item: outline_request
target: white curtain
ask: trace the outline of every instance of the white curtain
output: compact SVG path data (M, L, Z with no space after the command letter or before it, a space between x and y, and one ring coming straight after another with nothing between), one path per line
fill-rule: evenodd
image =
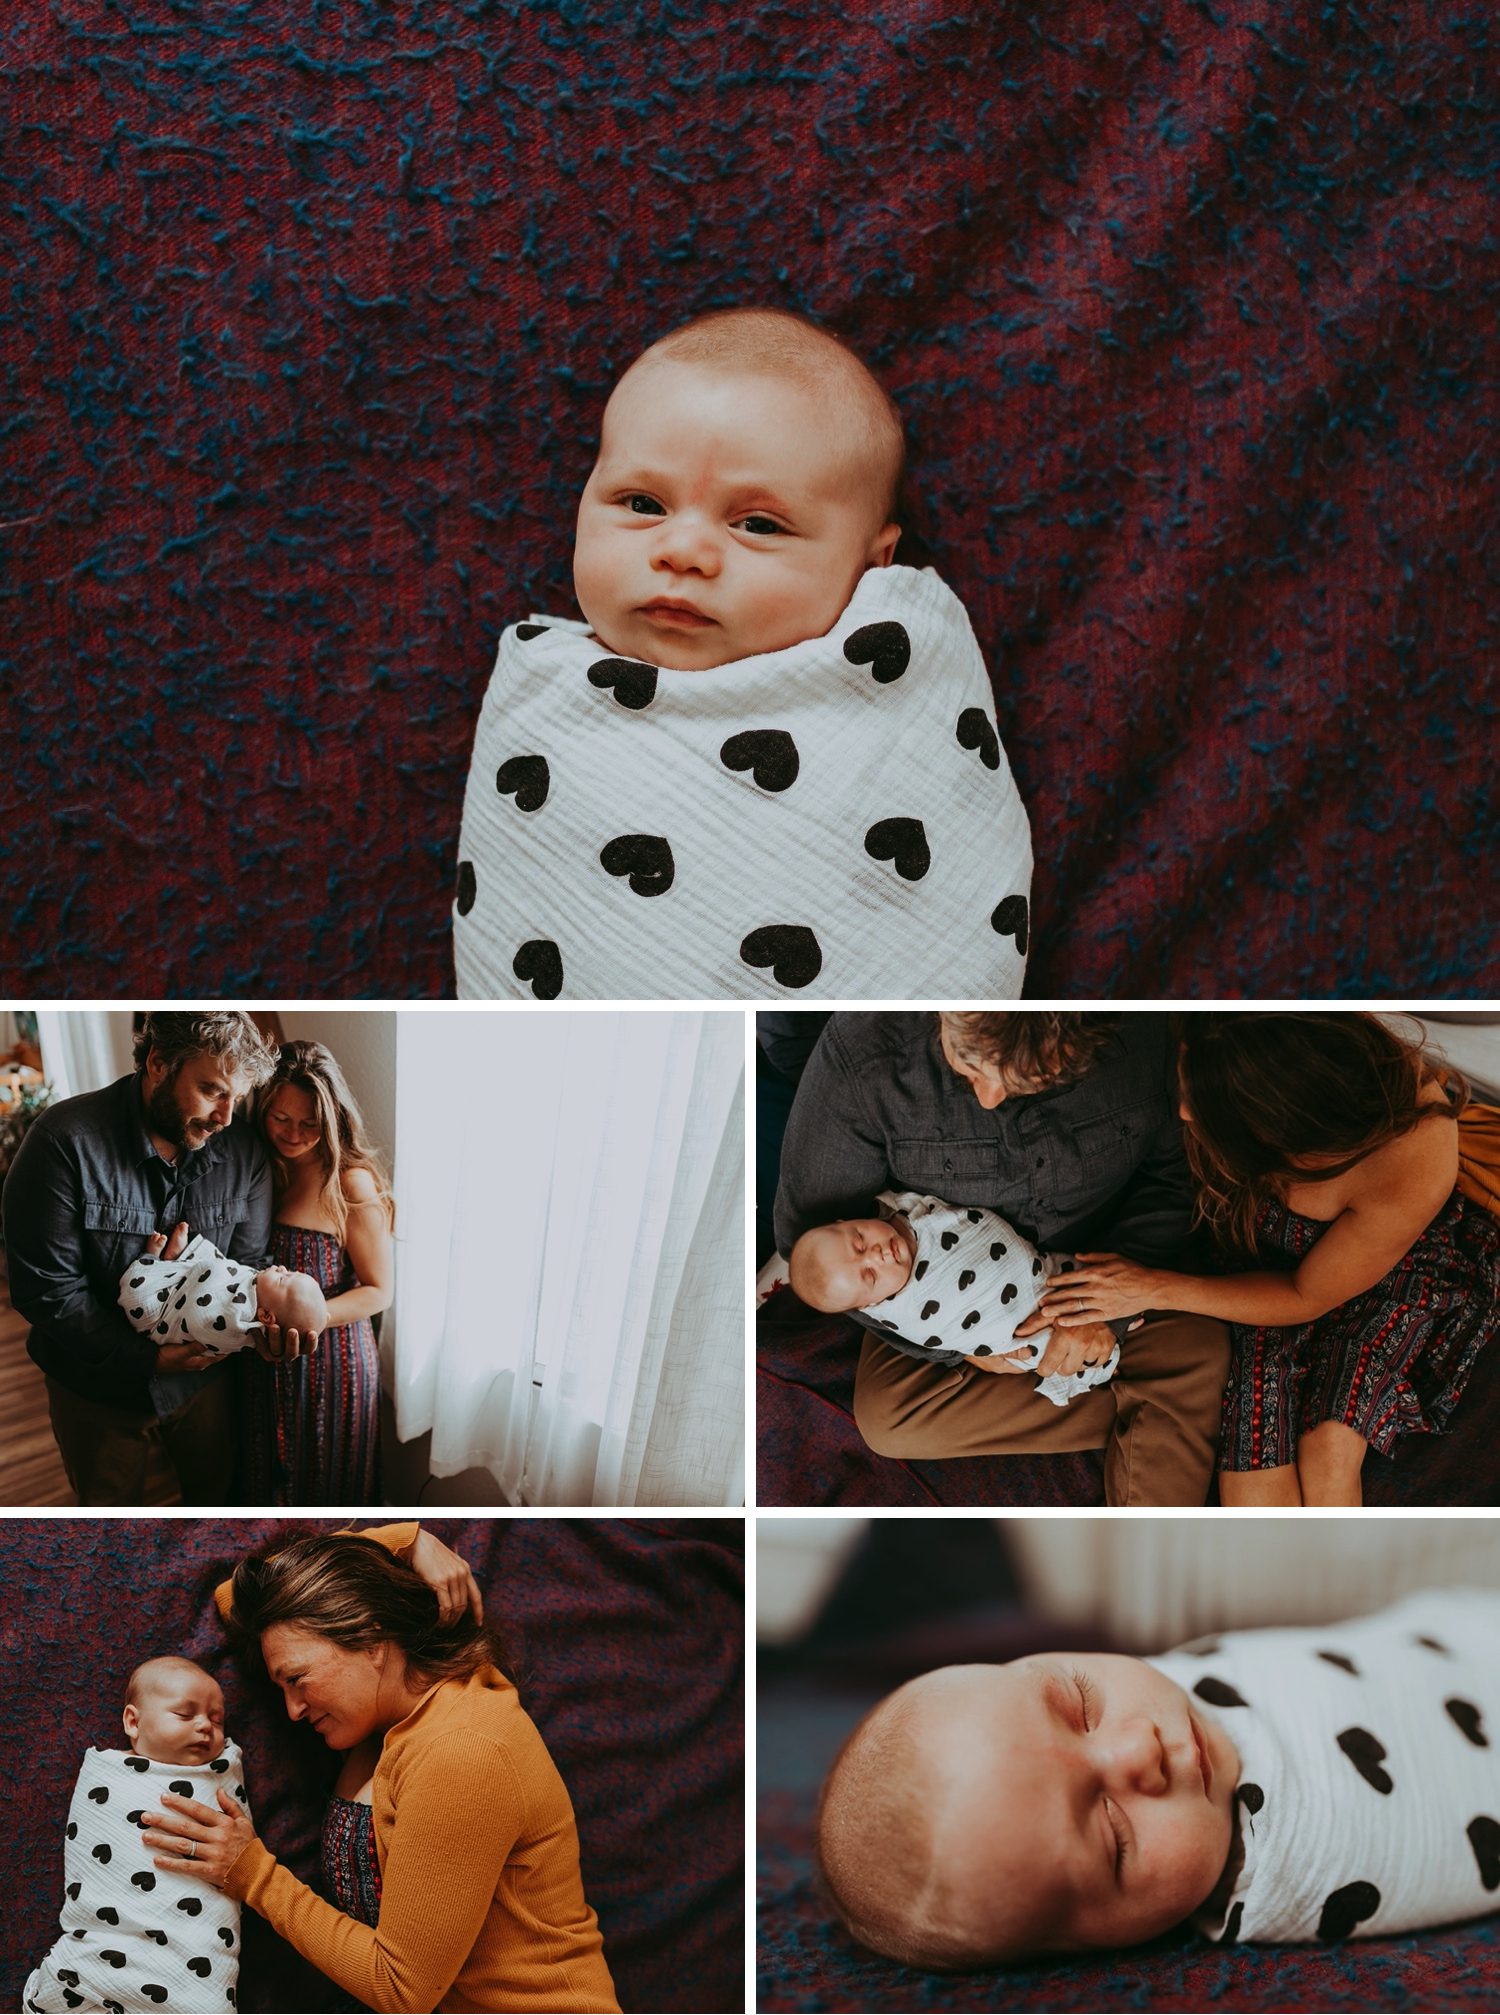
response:
M54 1101L102 1088L130 1069L129 1040L129 1015L99 1010L38 1010L38 1036L45 1072L52 1084Z
M398 1432L403 1442L431 1430L430 1471L440 1478L487 1466L514 1504L737 1504L743 1496L744 1397L743 1018L737 1013L547 1012L398 1016L396 1133L397 1295L389 1332Z

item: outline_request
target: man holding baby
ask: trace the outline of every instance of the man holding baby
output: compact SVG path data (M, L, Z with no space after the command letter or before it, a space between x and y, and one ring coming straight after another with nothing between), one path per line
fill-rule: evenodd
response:
M1108 1249L1164 1264L1192 1249L1193 1192L1178 1115L1173 1043L1164 1014L960 1013L835 1014L806 1067L786 1131L776 1206L777 1243L784 1255L811 1226L866 1214L881 1190L910 1191L996 1212L1039 1248L1056 1255ZM1122 1348L1117 1374L1061 1406L1048 1403L1024 1365L997 1355L936 1364L866 1328L855 1386L855 1421L875 1452L909 1459L1105 1450L1107 1502L1132 1505L1202 1504L1213 1473L1229 1346L1225 1325L1202 1317L1153 1312L1142 1321L1055 1330L1036 1372L1072 1374ZM1047 1326L1035 1315L1015 1329L1021 1339Z
M222 1012L148 1014L135 1040L135 1072L98 1091L62 1100L44 1112L26 1136L4 1187L4 1226L12 1302L32 1326L27 1349L46 1375L52 1426L70 1483L81 1505L143 1504L152 1449L160 1444L177 1473L184 1503L221 1503L237 1462L227 1366L188 1341L157 1344L134 1329L118 1302L120 1276L157 1234L171 1235L188 1223L232 1261L263 1265L272 1226L272 1181L266 1149L249 1119L235 1116L236 1103L274 1070L275 1055L246 1013Z

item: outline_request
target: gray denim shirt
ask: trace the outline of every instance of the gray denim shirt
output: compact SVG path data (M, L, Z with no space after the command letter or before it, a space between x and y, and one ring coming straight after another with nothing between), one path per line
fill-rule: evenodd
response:
M988 1112L942 1055L936 1013L835 1013L801 1076L784 1141L774 1224L783 1256L803 1230L838 1219L875 1215L875 1197L884 1189L914 1190L959 1207L978 1206L996 1211L1045 1252L1114 1251L1143 1262L1181 1266L1192 1257L1192 1187L1177 1110L1175 1051L1166 1014L1130 1013L1093 1017L1110 1025L1110 1042L1088 1073L1070 1085L1012 1097ZM931 1363L939 1354L907 1350Z
M133 1074L101 1090L64 1100L44 1111L26 1134L3 1187L4 1227L12 1304L31 1325L28 1352L46 1373L82 1396L136 1411L170 1412L221 1369L155 1378L156 1345L133 1330L117 1303L120 1276L154 1230L167 1234L183 1219L229 1257L259 1267L266 1265L272 1215L272 1182L267 1151L249 1119L241 1117L195 1152L182 1151L174 1164L158 1156L147 1131L139 1077Z

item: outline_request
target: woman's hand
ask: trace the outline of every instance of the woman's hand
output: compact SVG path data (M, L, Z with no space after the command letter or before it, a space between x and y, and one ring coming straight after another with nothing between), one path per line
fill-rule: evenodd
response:
M440 1618L445 1624L471 1611L477 1624L483 1623L483 1599L477 1583L466 1563L425 1529L420 1529L409 1556L409 1564L434 1591L438 1599Z
M1032 1319L1071 1329L1137 1315L1152 1307L1169 1305L1168 1276L1113 1254L1079 1254L1077 1268L1053 1277Z
M252 1823L237 1801L220 1788L218 1795L220 1812L170 1791L160 1794L164 1812L147 1812L142 1839L152 1851L156 1868L194 1876L222 1889L235 1860L257 1837Z

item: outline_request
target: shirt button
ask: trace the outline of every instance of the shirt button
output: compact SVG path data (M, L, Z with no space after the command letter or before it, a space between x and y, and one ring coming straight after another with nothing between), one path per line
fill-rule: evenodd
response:
M943 1165L945 1172L952 1172L954 1165L950 1158L945 1160Z

